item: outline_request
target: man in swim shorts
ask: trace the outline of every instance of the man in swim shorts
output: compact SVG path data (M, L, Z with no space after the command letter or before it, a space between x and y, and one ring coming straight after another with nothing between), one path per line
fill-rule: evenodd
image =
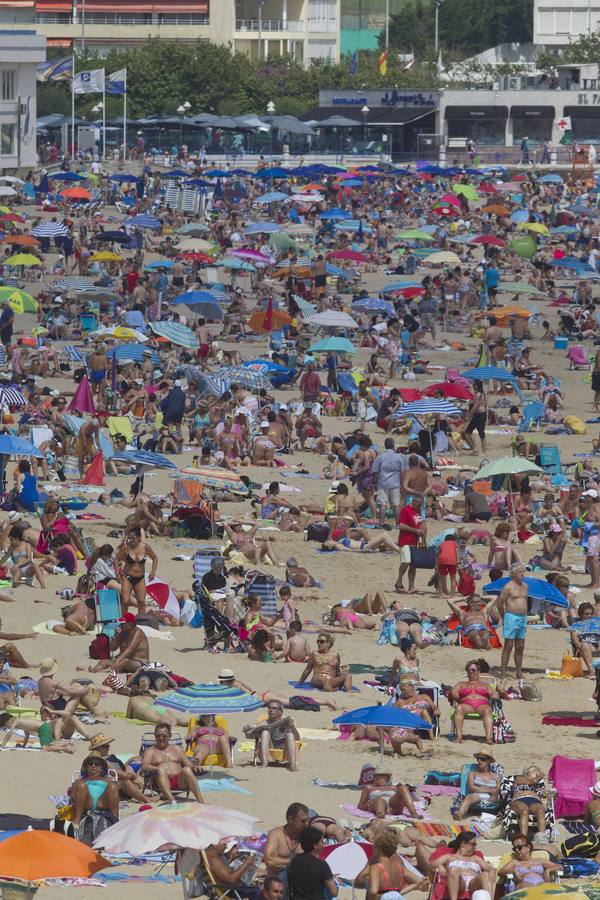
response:
M197 802L202 803L203 799L189 758L185 755L182 748L170 744L171 732L171 726L167 723L155 726L155 745L148 748L143 752L141 771L150 774L156 788L160 791L163 798L169 803L174 802L172 790L190 790Z
M524 583L525 569L520 563L516 563L511 566L511 577L498 596L497 601L489 605L489 609L496 605L502 617L504 644L501 659L501 684L505 682L507 668L514 647L514 655L517 683L520 688L523 684L523 672L522 667L527 626L528 598L528 586Z

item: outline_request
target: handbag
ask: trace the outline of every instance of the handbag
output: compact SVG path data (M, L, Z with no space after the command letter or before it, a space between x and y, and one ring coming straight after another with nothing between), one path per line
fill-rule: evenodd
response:
M583 677L583 660L577 656L572 656L567 653L565 653L562 658L560 673L563 676L569 676L573 678Z
M435 569L436 563L436 552L434 547L410 547L410 554L411 560L410 564L413 568L420 569Z

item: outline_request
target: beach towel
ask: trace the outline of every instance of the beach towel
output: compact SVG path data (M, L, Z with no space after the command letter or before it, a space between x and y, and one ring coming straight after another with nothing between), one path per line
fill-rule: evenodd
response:
M448 785L433 785L422 784L417 787L422 794L430 796L458 796L460 793L460 788Z
M322 689L314 686L311 683L295 681L289 681L288 683L297 690L302 691L322 691ZM360 692L356 686L353 685L352 692ZM338 689L344 691L344 688Z
M238 784L235 778L226 776L217 778L213 778L209 776L197 779L201 792L234 792L248 795L252 795L250 791Z
M554 805L556 817L583 817L590 797L589 788L594 785L596 781L595 764L593 759L574 759L556 755L553 758L548 777L553 784L557 794Z
M598 728L600 723L597 719L593 718L578 716L547 715L542 718L542 725L557 726L591 727Z
M347 803L344 803L340 805L345 811L355 817L360 818L372 819L374 816L373 812L359 809L359 807L355 805ZM397 821L406 818L405 816L385 815L386 820L392 820Z

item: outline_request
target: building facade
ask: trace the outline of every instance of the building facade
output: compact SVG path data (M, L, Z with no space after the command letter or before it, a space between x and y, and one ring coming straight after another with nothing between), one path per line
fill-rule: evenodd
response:
M582 36L593 33L600 25L600 0L534 0L533 42L551 47L563 47Z
M36 92L36 65L46 60L46 44L44 36L37 34L34 30L16 29L0 30L0 169L4 171L34 167L37 161L36 140L36 119L37 115Z
M234 52L242 52L255 59L275 55L288 56L303 64L318 59L340 60L340 0L119 0L4 0L0 0L0 27L18 27L28 13L38 31L46 36L48 45L68 50L84 42L86 47L100 52L141 43L150 38L193 43L199 40L230 46Z

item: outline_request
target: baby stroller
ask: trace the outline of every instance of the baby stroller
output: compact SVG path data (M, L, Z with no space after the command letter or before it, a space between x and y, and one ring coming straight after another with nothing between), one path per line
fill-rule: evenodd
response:
M236 628L218 608L212 600L209 594L200 582L194 582L195 601L202 615L206 638L205 647L213 652L217 649L217 644L222 641L224 650L232 650L237 651L242 649Z

